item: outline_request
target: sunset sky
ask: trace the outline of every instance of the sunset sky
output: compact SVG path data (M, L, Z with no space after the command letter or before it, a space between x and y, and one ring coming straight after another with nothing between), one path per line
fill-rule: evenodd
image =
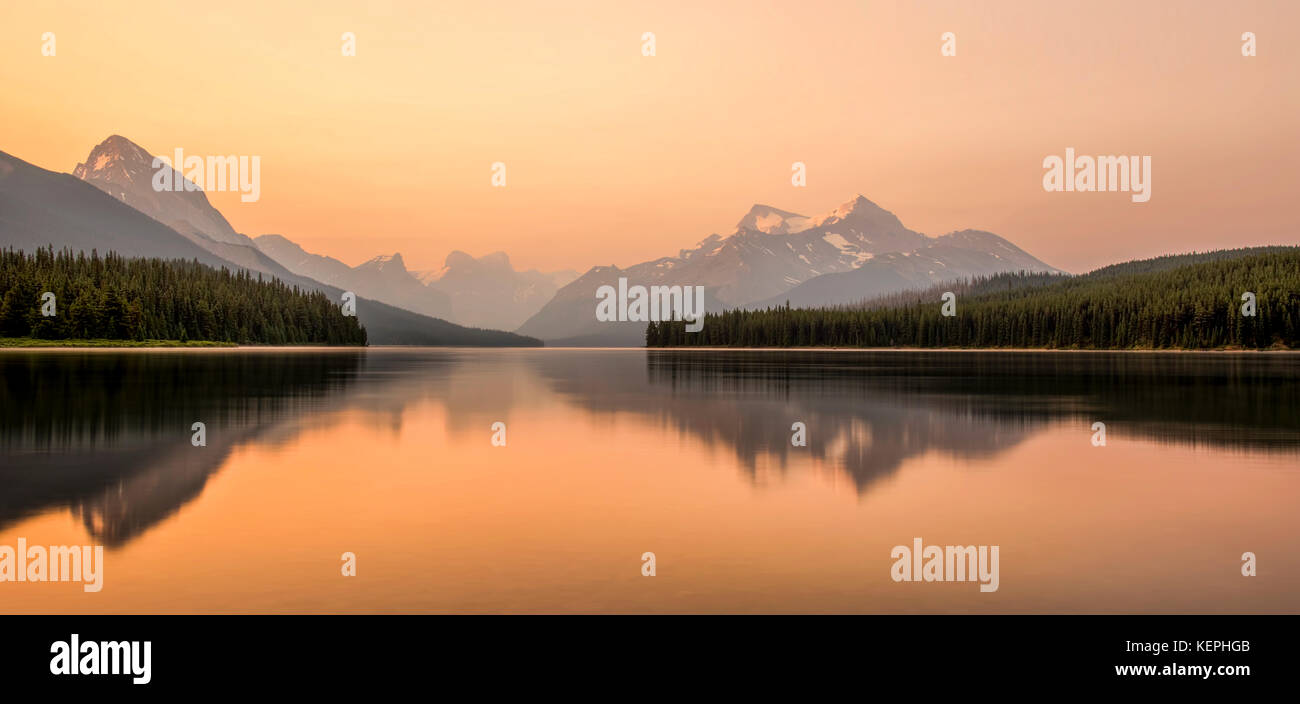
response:
M453 248L477 255L504 249L519 268L559 269L634 263L675 253L716 231L726 235L754 202L818 216L860 192L927 235L971 227L997 232L1051 265L1078 272L1118 260L1197 249L1300 242L1296 188L1300 181L1299 2L1049 2L831 1L533 2L173 2L7 2L0 28L0 150L45 168L67 173L110 133L124 135L155 153L260 155L261 201L241 204L237 193L209 194L237 230L250 235L277 233L351 264L399 250L413 269L437 268ZM1081 154L1150 155L1153 163L1151 201L1134 204L1126 193L1048 193L1042 189L1043 159L1069 147ZM791 186L791 162L807 163L807 188ZM507 164L507 187L491 187L491 163ZM1241 34L1257 35L1258 56L1243 58ZM357 56L341 56L342 33L357 34ZM940 56L941 34L957 36L957 56ZM42 33L55 32L57 56L41 56ZM642 57L642 33L655 33L657 56Z

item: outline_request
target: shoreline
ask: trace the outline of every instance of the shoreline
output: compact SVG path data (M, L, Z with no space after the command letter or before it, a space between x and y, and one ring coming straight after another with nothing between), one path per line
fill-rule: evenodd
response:
M1295 354L1300 352L1294 349L1196 349L1182 348L1160 349L1090 349L1034 348L973 348L951 347L714 347L674 346L670 347L646 347L629 349L668 351L731 351L782 352L800 351L819 352L963 352L986 353L1109 353L1164 354ZM603 348L585 348L590 349L607 349Z
M660 352L744 352L765 353L788 352L837 353L869 352L874 353L974 353L1117 354L1283 355L1300 354L1300 349L1072 349L1048 348L881 347L722 347L700 346L648 347L597 347L591 346L553 347L402 345L316 345L310 344L288 345L241 345L236 343L157 341L115 343L115 341L25 341L21 344L9 344L14 340L0 338L0 353L7 351L115 351L130 350L175 351L195 350L210 351L337 351L415 349L506 350L517 349L555 351Z
M80 351L137 349L160 350L183 350L187 349L210 350L233 349L283 349L290 348L313 349L364 349L362 345L242 345L234 343L211 341L145 340L144 341L122 340L75 339L69 340L45 340L29 338L0 338L0 351L9 350L73 350Z

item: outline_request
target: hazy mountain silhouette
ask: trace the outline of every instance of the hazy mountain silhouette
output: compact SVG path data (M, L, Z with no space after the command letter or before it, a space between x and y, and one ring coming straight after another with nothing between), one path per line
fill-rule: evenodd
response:
M73 176L43 169L0 151L0 246L31 251L46 246L84 251L115 252L124 256L195 260L215 268L242 269L272 277L307 290L320 290L337 302L344 291L290 272L252 246L213 240L202 234L185 236L100 188ZM540 344L537 340L499 331L471 329L361 297L356 310L372 344L394 344L515 346ZM136 161L148 152L119 137L109 145ZM106 172L115 178L133 171L126 161L104 162ZM237 262L221 256L220 252L234 253Z
M410 310L447 319L461 325L491 329L513 330L534 314L553 297L558 289L576 278L576 273L569 271L545 273L534 270L516 272L505 252L496 252L477 258L460 251L449 253L441 270L409 271L401 254L381 255L352 268L336 258L308 252L295 242L281 235L258 236L253 240L259 249L293 272Z
M308 252L296 243L281 235L272 234L256 237L254 241L256 247L292 272L377 300L422 314L449 320L453 320L450 298L442 292L428 288L407 270L400 254L376 257L356 267L350 267L337 259Z
M464 252L454 251L447 256L441 269L413 273L430 289L443 292L451 299L452 311L451 318L461 324L510 330L516 329L552 299L557 291L578 277L575 271L542 272L537 270L517 271L505 252L495 252L476 258Z

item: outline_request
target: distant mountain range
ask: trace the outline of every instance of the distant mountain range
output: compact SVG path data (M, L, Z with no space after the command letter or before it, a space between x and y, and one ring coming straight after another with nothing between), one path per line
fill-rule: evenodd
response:
M850 303L896 291L1004 272L1059 272L996 234L968 229L935 238L907 229L896 216L860 195L821 217L809 217L763 205L754 205L728 237L713 234L691 249L626 268L596 267L558 291L553 300L517 330L521 333L543 338L548 344L637 345L644 343L644 323L600 323L594 316L597 287L627 278L629 285L705 285L707 309L762 307L790 302L791 306L815 307Z
M860 195L817 218L762 205L752 206L729 236L710 235L692 248L623 269L599 265L582 274L515 270L505 252L476 257L453 250L439 270L408 270L401 253L379 256L354 267L326 255L309 252L284 235L268 234L252 238L236 231L200 190L154 191L153 155L127 138L115 135L96 146L70 177L45 171L0 152L0 206L0 244L28 249L48 245L117 252L124 255L196 258L209 265L246 269L305 287L337 292L350 291L375 304L358 309L374 343L472 336L464 327L508 330L555 345L643 345L644 323L602 323L595 318L596 289L625 277L629 284L704 286L707 311L775 306L814 307L851 304L893 293L1006 272L1062 273L993 233L966 229L934 238L906 228L895 215ZM440 331L431 338L418 330L432 325ZM111 198L92 198L86 183ZM397 317L411 330L398 333Z
M356 267L351 267L337 259L308 252L292 241L280 235L261 235L253 240L255 247L289 270L297 274L422 314L450 320L450 300L445 294L427 288L407 272L400 254L372 259Z
M493 329L512 330L538 311L560 287L576 278L576 272L566 271L548 273L514 270L506 254L499 252L476 258L458 250L449 254L442 269L427 271L409 271L400 253L379 256L353 268L331 257L310 253L282 235L264 235L253 239L257 248L293 272L423 314L445 318L466 326Z
M412 273L431 289L441 291L451 299L451 318L466 325L514 330L535 314L552 299L557 291L577 278L577 272L570 270L542 272L536 270L516 271L505 252L495 252L477 258L460 251L454 251L447 256L442 269Z
M78 164L73 175L92 184L121 201L163 223L205 249L245 268L277 276L285 271L424 315L445 319L469 327L512 330L540 309L559 287L577 278L575 272L515 272L504 253L491 254L477 260L459 251L449 255L443 269L432 272L409 272L400 253L379 256L353 268L332 257L311 253L284 236L274 234L251 238L235 231L222 214L211 206L202 190L157 192L153 188L153 155L128 139L115 134L94 148L84 163ZM169 178L173 177L169 166L162 166Z
M250 240L234 231L201 191L154 192L140 165L149 169L152 159L146 151L123 137L113 136L97 147L78 169L79 176L51 172L0 151L0 246L30 251L47 246L85 251L115 252L124 256L195 260L215 268L242 269L272 277L304 289L322 291L337 302L344 290L295 274L259 250ZM498 331L471 329L363 297L357 301L357 313L373 344L462 345L535 345L538 340Z

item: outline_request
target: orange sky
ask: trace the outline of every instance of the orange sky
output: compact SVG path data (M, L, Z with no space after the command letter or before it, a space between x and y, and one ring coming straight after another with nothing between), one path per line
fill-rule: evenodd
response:
M252 235L275 232L352 264L400 250L411 268L436 268L452 248L478 255L505 249L520 268L579 269L598 264L629 265L687 248L713 231L725 234L755 201L816 216L861 192L927 235L969 227L993 230L1053 265L1077 272L1118 260L1173 251L1300 241L1294 193L1300 181L1300 50L1291 34L1300 21L1297 2L1039 2L787 1L581 2L135 2L8 3L0 30L0 149L46 168L69 172L106 135L120 133L156 153L261 155L261 200L247 205L230 192L210 195L237 230ZM1152 155L1152 199L1137 205L1124 193L1044 193L1042 159L1070 147L1082 154ZM808 187L790 186L790 164L808 164ZM507 188L490 187L490 165L507 164ZM1241 56L1243 31L1258 35L1258 57ZM957 57L940 56L941 33L957 35ZM357 57L342 57L340 34L357 34ZM641 56L641 34L656 33L657 56ZM57 56L41 56L41 34L56 34Z

